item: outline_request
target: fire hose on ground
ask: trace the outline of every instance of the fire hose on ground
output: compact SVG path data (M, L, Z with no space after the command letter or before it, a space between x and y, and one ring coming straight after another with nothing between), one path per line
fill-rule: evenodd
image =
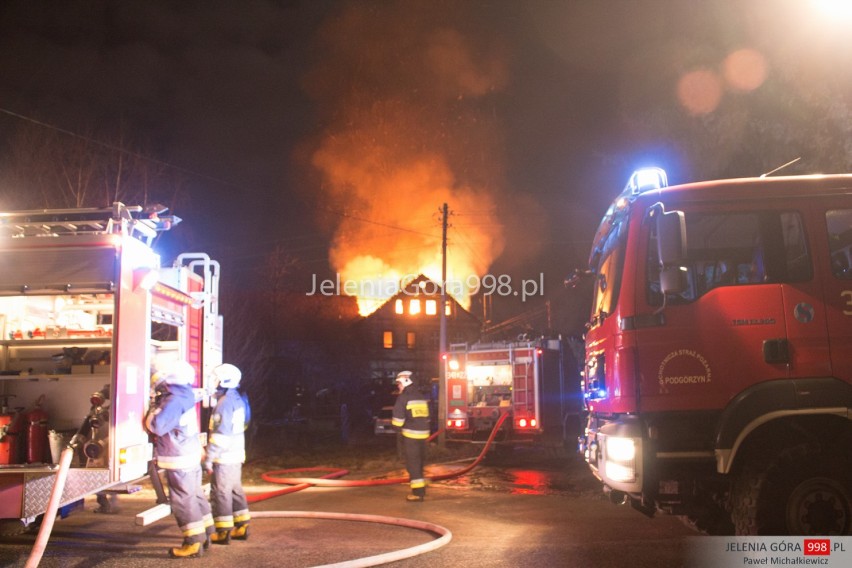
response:
M446 528L430 523L408 519L371 515L294 511L272 511L270 512L252 512L253 518L312 518L338 520L374 522L412 528L439 535L438 539L412 547L374 556L360 558L336 564L325 565L317 568L356 568L374 566L417 556L437 549L449 543L452 538L451 532ZM290 486L281 489L253 495L247 499L251 503L313 487L359 487L401 484L409 481L408 477L365 480L343 480L338 478L348 474L348 470L330 470L326 468L302 468L270 471L261 475L265 481ZM497 433L509 414L504 412L500 417L491 432L481 452L471 464L455 472L429 477L429 481L439 481L461 476L474 469L485 457ZM296 477L278 477L279 473L322 471L329 472L318 478ZM438 433L428 439L433 439Z
M316 568L358 568L378 565L409 558L435 550L449 543L452 538L451 532L442 526L422 521L376 515L299 511L252 511L252 518L302 518L370 522L406 527L439 535L438 539L416 546L387 553L322 566ZM302 468L270 471L262 474L262 478L270 483L283 484L289 487L249 496L248 501L252 503L316 486L325 487L358 487L401 484L409 481L408 477L362 480L345 480L337 479L349 473L346 469L330 470L326 468ZM54 486L34 546L24 568L36 568L40 562L47 544L58 510L74 451L70 445L62 451ZM484 458L508 414L504 413L499 418L479 455L470 465L454 472L431 477L429 481L439 481L461 476L475 468ZM278 473L324 471L330 472L318 478L296 477L277 477Z

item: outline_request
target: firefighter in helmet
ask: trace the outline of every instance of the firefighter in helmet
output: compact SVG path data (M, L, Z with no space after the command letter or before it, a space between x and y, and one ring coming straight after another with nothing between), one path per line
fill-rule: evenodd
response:
M216 404L210 418L210 436L203 468L211 475L211 502L216 532L210 537L214 544L229 544L232 539L247 540L250 514L246 497L241 482L242 465L245 460L245 434L250 418L250 407L247 399L238 389L241 379L241 371L234 365L224 364L214 368L213 373L217 381Z
M426 493L426 480L423 473L426 456L426 441L430 435L430 422L428 401L418 388L414 385L411 371L404 371L397 375L396 382L399 392L392 415L392 425L400 429L403 445L403 450L411 492L405 499L414 502L423 501Z
M155 374L152 380L154 387L153 399L145 420L146 429L156 436L155 447L158 466L165 470L169 489L169 499L172 511L183 536L182 546L169 549L169 553L172 558L200 557L209 542L208 534L213 533L213 521L210 506L203 492L201 467L202 451L195 407L196 399L191 386L195 380L195 369L186 361L178 361L168 365Z

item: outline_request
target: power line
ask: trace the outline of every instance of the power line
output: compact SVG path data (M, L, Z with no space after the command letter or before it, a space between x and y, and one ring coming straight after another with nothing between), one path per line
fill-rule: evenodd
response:
M111 144L50 124L40 121L31 117L25 116L0 106L0 112L4 113L8 115L37 125L93 144L101 147L143 160L149 161L181 172L186 174L205 179L239 189L241 189L241 187L233 183L174 164Z
M335 210L328 208L324 208L325 210L345 218L352 219L361 222L367 223L392 229L403 232L415 234L433 239L440 240L441 236L428 233L391 224L364 218L341 211Z
M83 140L94 145L166 167L186 174L244 191L248 190L244 186L213 176L133 151L47 123L2 107L0 107L0 112L10 116L66 135L78 139ZM433 239L439 240L440 236L361 217L326 207L317 207L340 217L384 227L399 231L415 234ZM302 197L297 195L303 204L310 206Z

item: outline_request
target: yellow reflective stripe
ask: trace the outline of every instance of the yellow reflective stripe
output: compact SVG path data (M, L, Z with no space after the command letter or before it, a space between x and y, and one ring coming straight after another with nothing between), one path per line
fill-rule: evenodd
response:
M410 480L410 487L411 489L415 489L422 488L426 486L426 482L425 479L416 479L414 480Z
M402 419L392 418L391 424L396 427L401 427L404 423L404 419Z
M424 400L409 400L406 406L407 410L411 413L412 417L429 417L428 402Z
M231 464L242 464L245 460L245 452L237 453L236 452L232 453L224 454L212 460L214 463L226 465Z
M157 456L157 464L164 469L189 469L200 464L201 458L201 454L191 454L193 455L177 456Z
M244 523L250 520L251 516L248 510L235 513L234 518L234 523Z
M427 430L425 431L421 430L402 429L402 433L405 437L413 439L427 439L431 433Z
M188 523L181 528L183 536L187 537L202 534L206 532L204 521L197 521Z
M233 442L234 437L221 434L214 433L210 435L210 443L228 449Z

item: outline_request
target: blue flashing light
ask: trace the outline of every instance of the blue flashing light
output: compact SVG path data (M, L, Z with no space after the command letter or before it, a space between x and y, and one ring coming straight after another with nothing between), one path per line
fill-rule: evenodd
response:
M648 191L663 188L668 185L666 172L660 168L654 167L638 169L632 174L625 189L629 194L636 195Z
M606 389L594 389L585 393L584 394L584 398L591 400L601 400L607 398L607 393Z

